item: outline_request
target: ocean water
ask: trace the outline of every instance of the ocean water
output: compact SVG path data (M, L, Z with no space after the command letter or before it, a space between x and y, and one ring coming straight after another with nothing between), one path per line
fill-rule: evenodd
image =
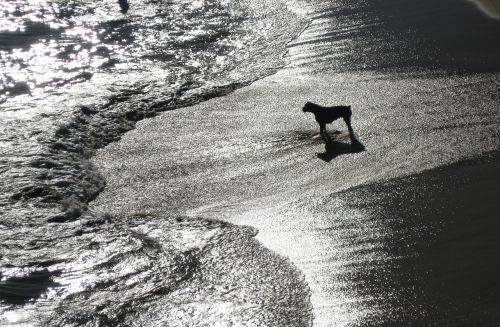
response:
M153 116L158 112L197 102L210 97L222 95L242 85L273 72L283 64L284 45L302 28L299 19L277 22L272 14L286 12L286 8L279 4L259 9L260 3L228 2L148 2L134 5L134 11L127 16L121 14L113 0L96 6L86 2L39 2L33 3L10 1L2 4L2 74L1 78L2 106L0 110L2 121L2 203L9 208L23 198L46 198L45 202L57 202L68 197L68 186L74 189L70 197L83 204L93 197L102 187L102 183L85 161L95 149L117 139L140 119ZM66 220L57 213L48 213L55 207L49 204L36 207L29 217L52 215L54 220ZM35 181L46 180L46 172L58 166L58 179L63 179L61 188L51 181L50 186ZM72 172L71 165L80 165ZM27 211L31 206L22 206Z
M92 2L88 1L8 1L1 4L0 37L0 175L0 233L2 237L0 283L1 323L7 325L39 325L298 326L368 325L378 302L345 278L375 262L393 262L382 241L392 232L357 211L348 210L331 194L360 185L403 176L498 150L500 44L496 42L500 25L489 2L446 0L437 5L431 1L268 1L134 1L123 15L115 1ZM355 130L366 151L352 152L346 146L347 136L339 131L337 148L324 148L311 117L304 117L299 109L307 99L323 104L347 102L355 109ZM274 76L241 89L251 82L277 72Z

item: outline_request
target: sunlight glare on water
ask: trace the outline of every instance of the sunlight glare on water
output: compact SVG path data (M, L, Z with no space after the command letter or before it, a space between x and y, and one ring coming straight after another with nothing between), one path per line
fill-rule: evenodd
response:
M73 81L79 81L88 79L92 71L90 68L103 60L89 50L100 41L97 34L73 17L76 13L78 7L57 3L42 1L28 3L24 1L10 1L0 3L0 11L4 17L0 21L0 38L3 42L0 48L0 95L4 102L7 97L26 93L35 94L40 94L48 88L54 88Z
M235 49L243 50L242 43L251 42L251 38L237 37L237 34L249 36L245 31L235 28L246 18L240 17L244 12L238 3L223 4L213 1L197 1L193 3L184 1L160 2L154 4L134 3L129 16L118 13L116 1L107 1L97 4L84 1L76 1L71 3L39 1L34 3L18 0L0 4L0 10L5 18L0 21L0 40L4 40L0 49L0 95L5 102L8 97L24 94L36 95L64 85L89 80L99 69L112 70L125 73L129 70L148 70L165 69L174 77L190 74L205 74L226 69L217 58L236 55ZM216 65L207 65L210 61ZM233 42L240 44L234 47Z

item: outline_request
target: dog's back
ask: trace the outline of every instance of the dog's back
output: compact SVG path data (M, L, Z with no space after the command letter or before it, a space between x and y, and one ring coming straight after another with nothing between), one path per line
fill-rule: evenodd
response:
M332 123L336 119L343 118L346 122L349 121L352 114L351 106L339 106L325 107L309 102L307 102L303 108L303 112L310 112L314 114L316 120L320 125Z

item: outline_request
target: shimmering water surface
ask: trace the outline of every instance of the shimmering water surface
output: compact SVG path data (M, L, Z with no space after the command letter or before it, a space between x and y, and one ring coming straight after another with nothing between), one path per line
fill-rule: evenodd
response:
M147 1L134 3L132 12L126 16L121 14L115 1L102 1L98 3L90 1L55 1L45 2L7 1L2 6L1 39L2 48L0 88L4 102L7 97L23 94L37 94L68 84L90 79L95 72L113 72L117 74L135 73L142 76L149 71L156 75L161 69L162 82L174 83L180 80L196 80L199 84L208 79L213 83L218 74L225 73L244 59L253 59L250 55L251 44L260 41L251 25L259 23L246 16L245 5L240 2L194 1L190 2L174 1ZM129 78L131 84L141 82L136 78ZM255 18L264 13L254 12Z
M485 284L498 291L493 279L497 242L476 242L459 233L464 242L448 242L448 230L454 229L453 204L440 206L439 177L422 179L416 187L407 175L493 152L499 149L500 26L496 2L456 0L432 1L225 1L133 1L124 15L115 1L78 1L5 1L0 4L0 233L0 324L54 326L64 325L273 326L364 326L414 323L464 325L481 320L486 326L498 321L494 298L479 282L464 290L473 296L453 296L450 290L470 278L481 278L476 267L486 267ZM329 127L335 142L326 146L317 134L317 124L299 110L307 100L323 104L352 104L354 127L361 146L353 149L341 123ZM436 245L438 260L453 253L442 248L463 249L481 258L450 282L425 276L430 271L450 272L422 255ZM496 223L489 218L476 232L481 236ZM478 192L477 187L458 183L465 191ZM239 88L277 71L275 75ZM457 314L471 307L471 315ZM422 220L411 218L413 210ZM468 214L458 223L466 225ZM448 260L456 268L458 260Z

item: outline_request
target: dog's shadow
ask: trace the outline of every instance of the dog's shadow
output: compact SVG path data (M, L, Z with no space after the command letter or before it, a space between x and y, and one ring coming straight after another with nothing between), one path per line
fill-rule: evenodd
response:
M334 137L333 140L330 135L327 134L322 137L325 143L325 152L317 154L318 158L326 162L329 162L335 158L340 155L353 153L357 153L362 152L366 150L365 146L353 135L349 135L350 142L348 143L342 141L342 138L338 138Z

